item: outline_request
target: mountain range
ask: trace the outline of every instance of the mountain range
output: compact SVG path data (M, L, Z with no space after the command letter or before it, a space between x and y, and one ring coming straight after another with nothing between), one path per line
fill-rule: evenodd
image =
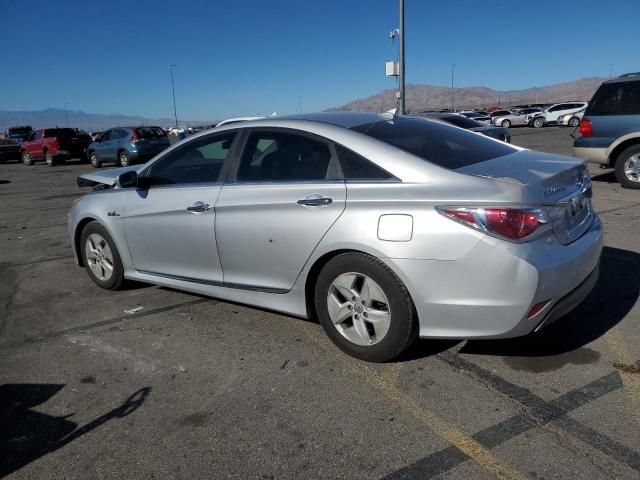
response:
M408 112L413 112L451 108L452 92L455 109L487 108L493 106L501 106L506 107L512 105L538 103L554 103L577 100L584 100L589 101L600 84L607 79L598 77L591 77L574 81L547 86L516 90L499 91L484 87L468 87L451 89L450 87L426 85L407 85L405 106ZM365 111L382 112L396 107L396 95L397 89L387 89L377 94L364 98L351 101L341 106L330 108L329 111Z
M595 91L606 78L593 77L547 86L516 90L499 91L484 87L451 88L442 86L424 85L406 85L406 108L410 112L451 108L452 92L455 109L538 103L552 103L575 100L590 100ZM140 125L155 125L169 128L176 122L170 118L152 118L114 114L87 113L82 111L50 108L38 111L14 111L0 110L0 131L15 125L30 125L37 129L55 126L63 127L67 125L67 115L69 126L82 128L88 131L101 131L115 126ZM377 94L364 98L351 101L343 105L331 108L326 111L362 111L383 112L396 106L396 89L387 89ZM179 125L214 125L215 121L181 121Z

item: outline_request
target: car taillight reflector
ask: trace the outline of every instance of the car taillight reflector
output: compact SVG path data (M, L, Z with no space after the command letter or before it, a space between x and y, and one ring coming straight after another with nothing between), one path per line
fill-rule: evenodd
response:
M137 132L134 128L133 133L129 139L129 142L132 143L138 142L141 139L137 136Z
M590 120L586 119L583 118L580 123L579 128L580 133L582 137L593 137L592 123Z
M551 301L552 300L545 300L545 301L535 304L530 310L527 316L527 320L535 316L543 310Z
M546 212L539 208L481 208L459 207L438 207L438 211L444 215L468 226L484 232L510 240L518 241L527 238L543 226L547 225L549 221Z

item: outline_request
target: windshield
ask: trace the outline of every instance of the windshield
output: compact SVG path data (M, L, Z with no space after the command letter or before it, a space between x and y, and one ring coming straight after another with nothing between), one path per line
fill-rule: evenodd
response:
M449 169L456 169L482 162L517 152L516 148L475 133L451 127L443 123L414 117L401 117L390 120L361 125L351 128L354 130L403 150L427 161Z

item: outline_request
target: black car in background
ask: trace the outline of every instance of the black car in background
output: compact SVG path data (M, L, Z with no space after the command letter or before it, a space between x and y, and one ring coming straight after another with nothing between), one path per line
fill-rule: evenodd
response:
M20 146L22 142L18 143L12 138L6 138L4 139L0 139L0 162L4 163L11 160L15 160L19 161L21 158L20 150Z
M444 113L424 112L413 115L417 116L439 120L465 129L488 136L507 143L511 143L511 135L508 129L506 128L495 126L488 126L462 115L455 113Z

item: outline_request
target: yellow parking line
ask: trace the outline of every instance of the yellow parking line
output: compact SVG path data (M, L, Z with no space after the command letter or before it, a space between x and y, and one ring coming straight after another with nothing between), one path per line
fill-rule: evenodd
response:
M640 423L640 374L625 370L624 368L618 368L618 372L622 381L632 416L636 422ZM605 334L605 339L609 348L616 358L616 362L623 366L629 366L633 368L635 365L635 361L626 344L619 325L617 325Z
M434 433L444 439L467 455L485 469L500 479L511 480L518 480L528 478L508 463L498 458L489 450L455 427L451 425L426 408L405 392L401 390L397 384L398 377L402 364L392 364L380 375L364 363L349 357L344 357L346 366L355 374L365 379L369 384L385 393L388 398L396 403L409 414L426 426ZM318 336L318 331L308 324L300 324L304 334L317 345L326 350L335 351L335 347L326 338L323 342Z

